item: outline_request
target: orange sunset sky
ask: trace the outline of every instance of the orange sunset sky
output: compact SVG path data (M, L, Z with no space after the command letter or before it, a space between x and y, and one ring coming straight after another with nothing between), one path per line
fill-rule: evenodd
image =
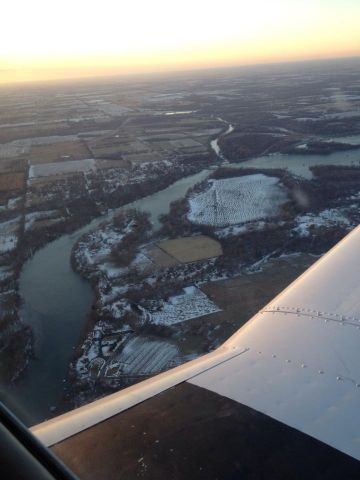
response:
M348 56L360 56L360 1L356 0L229 0L223 2L210 0L184 0L180 1L164 0L133 1L113 0L64 0L57 2L46 0L4 0L1 10L2 24L0 31L0 83L87 77L103 75L128 74L262 63Z

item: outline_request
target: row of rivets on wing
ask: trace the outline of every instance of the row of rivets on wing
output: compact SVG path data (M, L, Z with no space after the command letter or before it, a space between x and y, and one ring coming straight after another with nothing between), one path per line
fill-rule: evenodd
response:
M291 360L293 359L287 358L282 360L276 353L272 353L270 358L275 359L286 364L291 364L298 367L298 368L305 369L309 368L313 371L318 375L326 375L326 370L322 369L317 369L313 368L308 364L303 362L295 361ZM341 375L337 375L331 374L336 382L349 382L353 384L356 388L360 388L360 383L349 377ZM258 351L257 354L259 355L268 356L261 351ZM251 349L246 349L249 350Z
M317 310L309 309L299 307L277 306L267 308L260 311L260 314L266 313L270 313L274 314L278 313L285 314L290 314L299 316L304 316L314 318L322 318L325 322L332 321L337 322L343 325L350 325L355 326L360 330L360 319L354 316L349 316Z

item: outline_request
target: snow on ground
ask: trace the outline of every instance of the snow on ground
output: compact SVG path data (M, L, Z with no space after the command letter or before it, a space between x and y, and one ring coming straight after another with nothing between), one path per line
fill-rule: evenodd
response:
M220 311L221 311L201 290L193 286L184 289L184 293L169 298L168 302L164 304L163 308L160 311L151 313L151 322L158 325L171 325Z
M2 281L6 280L11 277L14 273L9 266L0 266L0 281Z
M328 114L326 114L322 117L328 120L342 119L346 119L360 117L360 110L351 110L353 111L341 112L334 113Z
M351 223L339 210L335 209L327 209L317 214L308 214L299 216L295 219L297 226L292 230L297 233L302 237L306 237L310 235L310 229L313 227L318 227L325 226L323 227L335 226L339 225L345 227L350 227Z
M12 198L8 200L7 204L7 208L10 210L14 210L17 209L20 205L23 199L22 197L15 197L17 198Z
M4 253L9 252L15 249L17 245L17 236L13 234L9 234L5 235L0 234L0 253Z
M103 272L109 280L110 279L119 278L120 276L129 272L129 269L126 267L119 267L115 265L110 260L109 262L105 262L98 265L99 270ZM131 267L136 269L141 272L143 272L152 267L153 263L142 253L139 253L131 263Z
M57 210L50 210L46 211L42 211L34 212L30 213L25 216L25 229L26 231L32 228L35 223L39 220L56 219L58 219L60 212Z
M260 231L264 229L267 222L261 221L254 222L248 223L244 225L237 225L226 227L216 230L215 234L217 238L222 239L220 238L225 238L229 237L242 235L242 234L256 231ZM281 222L278 223L281 224Z
M104 305L103 309L103 313L108 315L115 319L119 319L123 318L126 311L129 311L129 307L128 303L124 300L118 300L114 301L114 297L118 296L122 294L124 289L123 287L113 287L108 295L101 295L101 299L102 305Z
M115 357L109 365L105 374L106 376L110 376L108 371L111 371L111 376L117 377L121 375L134 376L145 376L157 373L167 368L171 362L176 362L179 354L176 346L169 342L162 340L154 340L144 337L137 337L128 341L120 354Z
M96 163L94 159L85 159L83 160L75 160L63 162L59 162L49 163L44 164L32 165L29 170L29 178L41 177L54 175L71 173L78 172L85 172L96 169Z
M254 220L278 215L280 205L285 202L287 197L285 190L281 185L278 178L266 176L261 174L254 174L241 177L230 178L217 180L208 180L208 189L204 192L195 194L189 199L190 210L188 214L188 219L192 222L198 224L206 224L220 227L225 226L243 223Z
M360 145L360 135L349 135L351 136L337 137L333 137L329 139L328 138L324 139L329 142L333 142L342 143L353 145Z
M110 257L113 246L119 244L125 235L132 231L135 221L131 219L121 228L116 228L111 224L105 225L97 230L86 235L84 239L80 241L76 249L75 255L78 262L86 268L95 265L105 258ZM111 264L105 262L102 266L103 271L109 271L111 277L113 277L112 270L119 270Z
M17 232L19 227L20 217L16 217L15 219L9 220L5 222L0 223L0 253L4 253L9 252L15 249L17 245Z

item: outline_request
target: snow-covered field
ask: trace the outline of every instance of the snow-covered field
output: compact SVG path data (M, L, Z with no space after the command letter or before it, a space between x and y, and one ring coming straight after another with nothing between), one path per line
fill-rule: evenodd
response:
M294 229L294 231L304 238L310 235L310 229L313 227L326 227L335 226L339 225L345 227L349 227L351 226L350 222L339 210L335 209L327 209L317 214L311 214L303 215L296 217L296 226Z
M190 210L188 214L188 219L192 222L198 224L205 224L220 227L239 224L254 220L275 216L278 214L280 206L286 201L287 197L284 187L280 183L278 178L274 177L270 177L260 174L256 174L239 177L208 181L208 189L204 192L195 194L189 199Z
M120 355L116 356L109 365L105 374L107 376L113 376L117 377L121 375L134 376L152 375L161 371L167 368L171 362L176 362L179 354L176 346L169 342L162 340L151 340L145 337L136 337L127 342Z
M220 311L220 309L199 289L192 286L184 289L184 293L170 298L168 302L164 304L163 308L157 312L151 313L151 322L158 325L171 325Z
M62 174L81 172L85 172L96 169L96 163L94 159L85 159L83 160L76 160L60 162L49 163L45 164L32 165L29 170L29 178L41 177Z

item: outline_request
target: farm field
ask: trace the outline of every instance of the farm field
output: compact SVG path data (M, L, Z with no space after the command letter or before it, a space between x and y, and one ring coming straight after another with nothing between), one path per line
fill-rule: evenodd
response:
M177 348L173 343L162 340L143 337L136 337L129 340L119 355L114 355L107 366L105 376L110 378L111 376L118 377L121 375L126 376L145 376L152 375L168 368L170 362L176 362L179 353Z
M186 237L170 240L163 241L158 243L157 246L163 251L171 257L175 258L179 263L188 263L220 256L223 252L220 243L208 236L200 235L198 236Z
M95 159L85 159L83 160L74 160L63 162L47 163L36 165L31 166L29 173L29 178L43 177L61 174L73 173L78 172L84 172L95 169Z
M279 213L281 205L286 202L287 196L285 189L279 182L279 178L266 176L262 174L251 175L217 180L208 180L207 189L203 192L194 194L189 201L190 210L188 214L188 219L193 223L220 227L248 222L249 221L275 216Z
M30 151L29 158L31 165L43 164L55 162L60 162L68 160L79 160L89 158L90 153L86 146L80 141L68 141L66 142L58 142L50 144L45 144L33 145Z
M260 270L251 274L247 274L229 279L212 282L201 285L202 289L209 299L218 305L221 310L208 317L203 317L202 322L206 321L207 325L212 325L216 330L216 337L220 343L227 340L231 335L294 280L313 263L317 260L317 257L306 254L295 254L271 260ZM195 327L199 322L195 319L190 323Z
M151 245L144 250L145 255L160 268L165 268L175 266L179 264L179 261L175 258L167 253L156 245Z
M132 164L138 164L152 162L161 161L162 157L159 153L155 152L147 152L149 153L144 153L124 154L123 156L124 160L131 163Z
M171 325L214 313L220 311L216 304L209 300L207 296L198 288L192 286L184 289L184 293L169 298L161 310L150 314L150 322L159 325Z
M0 349L7 367L6 378L16 378L27 366L27 373L19 378L21 396L39 420L48 417L66 390L77 405L180 362L215 349L315 259L307 254L321 255L360 221L360 186L359 150L360 112L359 62L330 67L300 64L273 70L224 71L213 73L119 82L112 80L51 85L39 88L4 89L0 94L0 280L1 284L0 345L9 333L3 320L13 318L16 329L24 318L23 336L33 341L25 323L33 323L36 358L21 345L18 351ZM83 353L83 369L65 378L70 357L75 360ZM131 225L116 215L133 207L140 214ZM290 193L290 186L304 192L305 202ZM34 290L35 279L40 281L41 299ZM46 341L37 342L37 324ZM347 103L338 104L339 94ZM298 251L304 254L282 257ZM21 267L31 257L26 269ZM62 344L56 356L51 355Z
M9 192L16 191L20 190L24 188L24 174L22 173L8 173L0 175L0 192Z

